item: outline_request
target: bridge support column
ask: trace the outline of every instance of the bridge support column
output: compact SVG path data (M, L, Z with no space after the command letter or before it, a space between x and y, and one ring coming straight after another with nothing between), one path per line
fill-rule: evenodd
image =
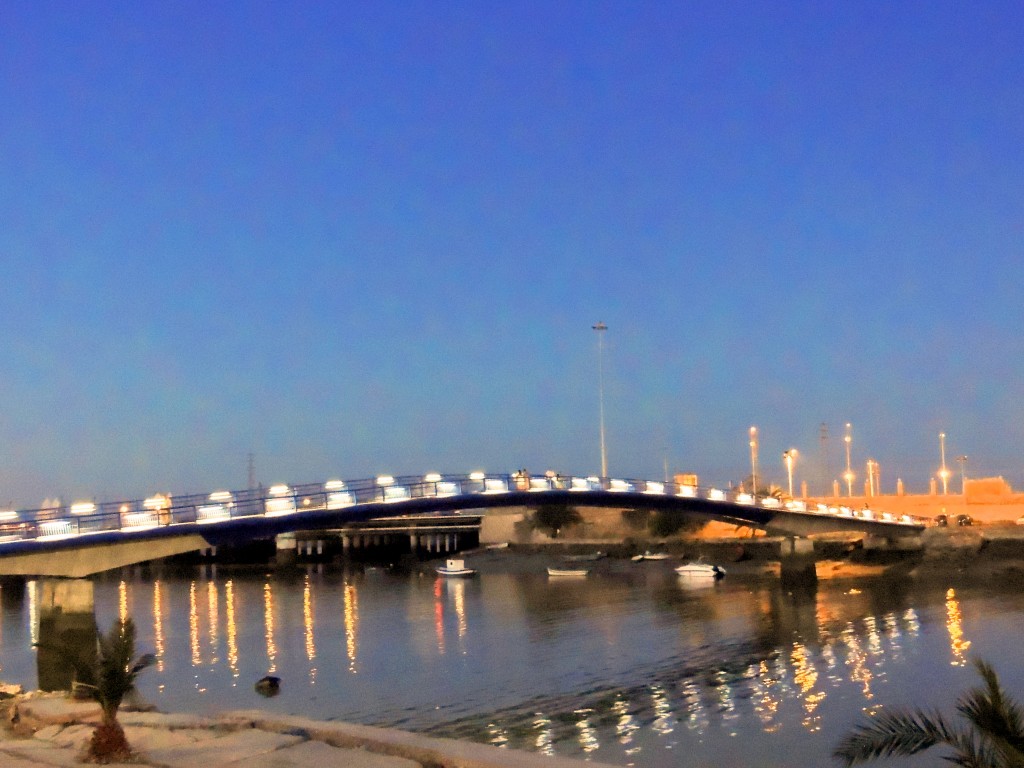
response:
M341 537L342 541L342 546L343 554L347 555L349 551L351 545L351 541L350 536L344 535Z
M896 538L887 538L883 536L869 534L864 537L862 541L863 550L868 551L915 552L923 549L923 542L921 536L912 536Z
M92 581L84 579L42 579L34 586L39 608L39 646L37 656L37 669L39 688L45 691L70 690L74 674L74 668L69 662L67 654L53 650L54 647L67 646L82 659L95 659L97 631L94 609L94 594Z
M409 536L410 551L414 554L416 553L418 545L418 538L416 534L412 532Z
M807 538L793 537L787 537L781 542L780 561L780 574L783 587L789 589L817 585L817 580L813 541Z
M278 565L294 563L297 557L297 542L295 533L284 533L276 536L276 554L275 559Z

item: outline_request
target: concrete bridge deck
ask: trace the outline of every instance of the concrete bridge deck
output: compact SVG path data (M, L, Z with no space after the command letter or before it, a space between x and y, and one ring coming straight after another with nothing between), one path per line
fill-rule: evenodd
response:
M422 477L391 477L290 486L276 485L265 491L216 492L173 497L160 495L140 500L102 503L84 502L61 508L0 513L0 575L48 575L77 577L174 554L268 538L290 532L334 529L366 520L511 506L535 507L542 504L645 509L684 513L781 534L801 537L824 532L857 531L888 539L919 535L926 525L918 519L878 511L808 505L804 502L658 481L571 476L537 476L475 473L464 475L429 474Z

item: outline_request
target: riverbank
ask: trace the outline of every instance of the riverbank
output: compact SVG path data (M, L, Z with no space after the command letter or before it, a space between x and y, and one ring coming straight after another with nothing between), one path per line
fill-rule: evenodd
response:
M918 541L906 541L891 547L872 547L861 534L837 533L812 537L817 575L820 580L890 576L930 581L951 579L1024 581L1024 527L1011 523L927 528ZM467 565L481 573L545 573L546 568L572 562L598 576L634 573L638 567L648 570L674 567L682 562L699 560L724 566L730 577L755 579L779 575L782 537L754 536L736 537L653 540L643 539L619 541L570 539L526 544L509 543L498 548L486 547L452 556L465 558ZM635 563L630 558L647 550L668 554L668 561ZM437 561L422 561L415 567L432 575ZM599 555L599 559L582 562L578 558Z
M324 768L335 765L350 768L580 768L584 763L573 759L529 753L470 742L424 736L398 730L274 714L257 710L231 711L216 717L125 710L118 716L136 756L129 765L137 768ZM3 700L3 727L0 731L0 763L6 768L48 768L79 765L101 713L96 703L75 701L65 694L25 693ZM601 768L600 764L587 761L586 766Z

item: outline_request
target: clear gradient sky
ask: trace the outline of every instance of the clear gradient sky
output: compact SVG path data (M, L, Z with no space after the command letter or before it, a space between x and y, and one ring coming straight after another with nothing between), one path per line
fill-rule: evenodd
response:
M924 491L939 462L938 432L947 432L948 461L967 453L969 474L999 474L1024 485L1024 6L1015 2L397 2L131 2L0 2L0 503L26 507L56 494L67 500L245 487L250 451L262 483L408 473L527 469L587 473L599 470L596 321L605 321L607 441L612 476L661 477L665 466L723 484L749 474L748 428L760 427L762 474L783 481L782 450L800 449L797 477L820 478L819 424L829 423L833 475L841 469L843 423L853 423L853 462L861 480L868 456L881 463L883 487Z

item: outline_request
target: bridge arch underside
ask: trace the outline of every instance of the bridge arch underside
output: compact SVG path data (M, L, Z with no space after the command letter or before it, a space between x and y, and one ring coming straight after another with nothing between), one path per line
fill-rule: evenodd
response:
M688 497L625 492L579 492L552 490L542 492L510 491L506 493L420 498L393 503L366 503L341 509L302 511L274 517L257 516L241 517L213 523L181 523L139 531L105 531L59 540L28 540L6 543L0 551L0 576L45 576L82 577L133 564L215 546L237 545L294 531L328 530L367 520L437 512L513 507L534 507L546 504L684 512L731 524L764 530L771 534L801 536L846 530L893 538L920 534L922 526L903 526L804 513Z

